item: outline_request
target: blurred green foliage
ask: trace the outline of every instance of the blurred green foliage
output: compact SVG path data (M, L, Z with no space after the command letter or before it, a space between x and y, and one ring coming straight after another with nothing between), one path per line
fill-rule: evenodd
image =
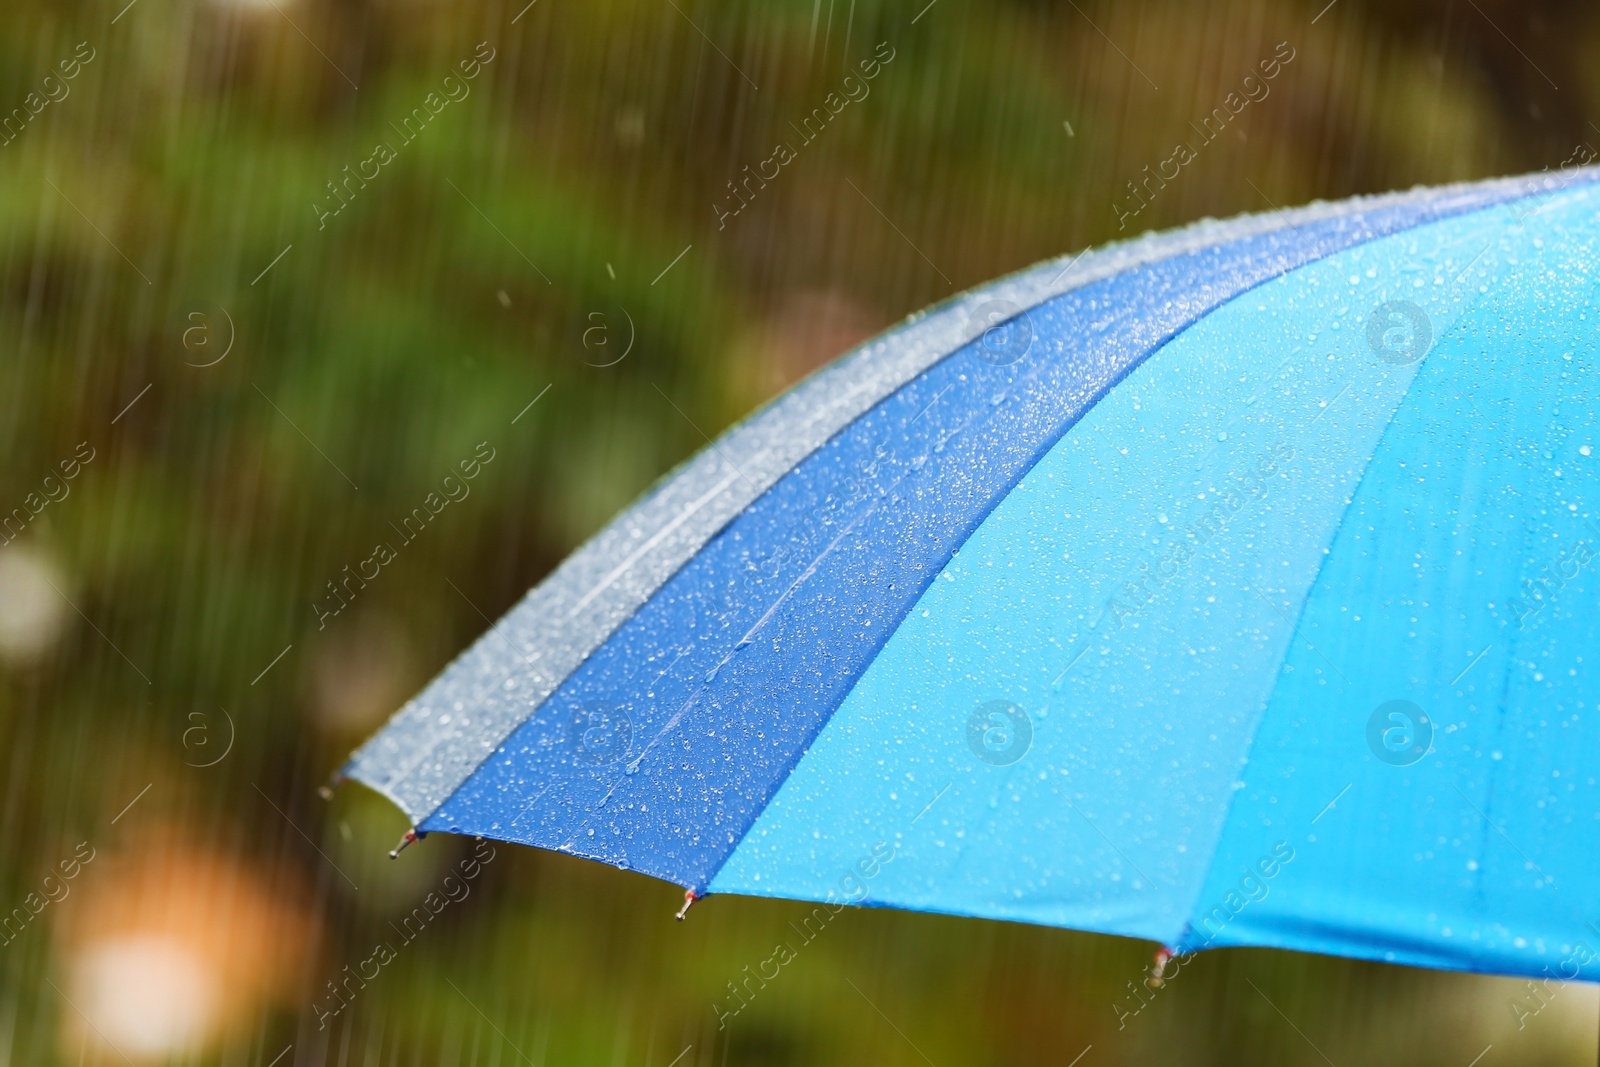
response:
M325 935L304 963L302 996L261 1012L203 1062L264 1063L287 1042L297 1063L667 1063L689 1045L681 1064L960 1063L1117 1063L1322 1063L1295 1023L1337 1062L1465 1063L1491 1040L1522 1063L1556 1062L1586 1036L1579 994L1524 1035L1507 1030L1506 984L1271 953L1209 956L1124 1033L1110 1004L1139 976L1151 947L1059 931L869 911L843 916L732 1029L718 1032L710 1006L802 909L782 902L712 899L674 925L675 891L637 876L506 847L476 896L423 937L329 1034L306 1010L315 989L427 891L456 846L434 838L393 865L380 857L405 826L379 799L347 790L326 806L313 793L355 743L620 506L775 391L900 317L988 278L1119 236L1113 202L1282 41L1296 61L1137 221L1141 229L1343 195L1555 166L1597 130L1594 9L1576 2L1207 0L1137 3L599 0L135 0L0 9L0 108L16 108L0 158L0 509L19 508L81 441L97 455L1 555L42 562L70 609L43 609L0 581L0 610L50 634L0 669L0 892L18 901L66 844L88 838L130 853L159 826L256 869L307 882ZM64 1062L81 1051L58 1037L71 1008L41 980L67 968L62 938L34 929L0 951L0 1063ZM343 612L321 625L311 605L482 441L497 453L478 479ZM864 99L850 106L737 216L719 221L715 204L881 41L895 51ZM396 129L483 41L494 59L408 143ZM336 184L382 141L397 155L326 219ZM95 56L67 81L58 66L83 41Z

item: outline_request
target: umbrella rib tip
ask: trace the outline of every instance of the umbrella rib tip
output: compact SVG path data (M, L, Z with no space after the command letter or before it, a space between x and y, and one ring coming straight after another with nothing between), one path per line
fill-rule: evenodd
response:
M396 847L389 852L389 858L392 860L397 858L400 852L419 839L423 835L420 835L414 826L406 832Z
M675 919L680 922L684 920L689 910L692 906L700 897L692 890L685 890L684 897L684 903L675 915Z

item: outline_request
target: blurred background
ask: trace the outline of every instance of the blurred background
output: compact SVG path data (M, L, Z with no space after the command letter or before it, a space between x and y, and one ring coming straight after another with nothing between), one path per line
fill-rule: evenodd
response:
M713 1009L808 909L781 901L713 897L675 924L679 890L641 876L530 850L434 837L389 861L405 820L359 786L316 794L352 747L606 519L712 436L812 370L918 309L1038 260L1187 221L1411 186L1554 168L1600 138L1600 18L1580 0L989 0L133 0L0 6L0 920L0 1063L803 1065L807 1064L1574 1064L1594 1062L1596 992L1268 952L1207 953L1157 992L1142 982L1154 946L1065 931L863 909L844 913L724 1028ZM335 583L477 450L480 475L354 597L334 595ZM1174 178L1134 189L1220 108L1228 122Z

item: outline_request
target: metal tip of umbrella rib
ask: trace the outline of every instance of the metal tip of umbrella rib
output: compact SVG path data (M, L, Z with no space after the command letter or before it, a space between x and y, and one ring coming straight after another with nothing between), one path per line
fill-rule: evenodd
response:
M675 919L680 922L684 920L689 910L692 906L699 898L692 890L686 890L684 896L684 902L682 906L675 915Z
M1173 950L1163 947L1156 951L1153 965L1150 970L1147 985L1153 988L1159 988L1164 984L1166 965L1176 954Z
M396 859L400 852L419 839L421 836L414 827L407 831L395 848L389 852L390 859Z

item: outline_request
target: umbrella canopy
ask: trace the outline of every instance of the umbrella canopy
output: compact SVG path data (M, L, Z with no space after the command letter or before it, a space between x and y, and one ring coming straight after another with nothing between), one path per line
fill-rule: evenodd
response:
M921 313L796 387L676 470L557 569L355 754L343 773L392 798L418 828L522 842L646 873L688 889L898 907L1111 932L1172 946L1266 945L1464 970L1573 977L1597 954L1600 887L1600 513L1599 193L1588 170L1374 197L1193 226L1044 264Z

